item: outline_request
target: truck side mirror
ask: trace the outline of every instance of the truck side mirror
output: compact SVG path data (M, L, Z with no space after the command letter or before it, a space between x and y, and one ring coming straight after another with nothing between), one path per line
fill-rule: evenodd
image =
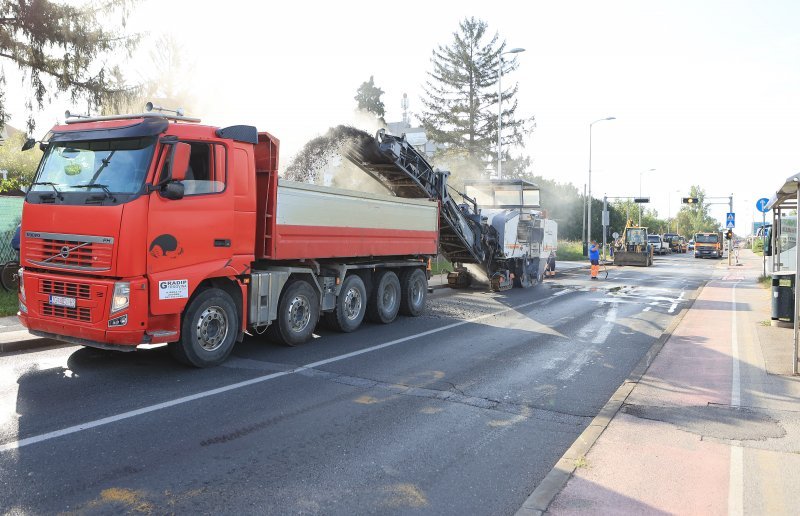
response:
M172 200L178 200L184 198L184 187L183 183L179 182L169 182L162 186L161 190L161 194L164 198Z
M35 146L36 142L37 141L33 138L27 138L23 145L21 149L23 152L31 149Z
M182 181L185 179L187 170L189 165L189 160L191 152L191 147L189 144L177 142L173 146L171 160L170 180L175 181Z

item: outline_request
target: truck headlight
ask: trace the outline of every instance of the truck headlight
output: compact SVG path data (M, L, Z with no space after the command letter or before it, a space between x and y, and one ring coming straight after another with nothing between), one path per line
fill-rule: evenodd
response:
M130 300L130 282L115 282L111 306L111 312L112 314L120 311L126 308L128 308Z
M20 268L18 272L19 290L20 297L23 302L27 301L26 300L26 298L25 285L23 275L23 268Z

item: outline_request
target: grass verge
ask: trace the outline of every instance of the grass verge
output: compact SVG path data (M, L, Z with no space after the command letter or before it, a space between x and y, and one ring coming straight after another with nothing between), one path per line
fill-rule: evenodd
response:
M761 287L766 289L770 289L772 285L772 277L768 275L763 275L763 274L758 277L758 282Z
M7 316L16 315L18 311L18 297L16 292L8 292L4 289L0 288L0 317Z
M440 256L441 257L436 258L431 261L431 274L436 275L445 272L451 272L453 269L452 263Z
M582 242L568 241L558 241L557 260L576 261L584 260Z

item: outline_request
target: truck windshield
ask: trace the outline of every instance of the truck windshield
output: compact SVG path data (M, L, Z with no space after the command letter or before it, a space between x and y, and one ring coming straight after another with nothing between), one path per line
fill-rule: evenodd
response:
M51 183L60 191L87 191L87 186L96 184L103 185L108 192L126 194L136 194L142 187L153 153L155 137L107 141L57 142L50 144L44 156L36 182L46 184L34 184L30 191L41 191L54 189L46 183Z
M648 241L652 243L656 243L660 241L659 236L657 235L649 235L648 237Z
M718 235L696 235L695 239L696 243L717 243L718 241Z

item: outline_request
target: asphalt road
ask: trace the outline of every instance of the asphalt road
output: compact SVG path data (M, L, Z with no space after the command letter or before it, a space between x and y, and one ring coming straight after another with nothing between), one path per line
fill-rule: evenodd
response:
M513 514L596 414L718 264L717 260L695 260L689 254L658 258L651 268L610 268L607 280L589 281L587 269L567 272L533 289L491 293L477 288L466 291L436 290L429 298L425 316L400 319L389 326L365 325L354 334L339 334L320 328L318 339L297 348L279 347L258 337L248 338L222 367L200 371L177 365L163 349L125 354L68 346L0 356L0 510L5 513L108 512L312 514Z

